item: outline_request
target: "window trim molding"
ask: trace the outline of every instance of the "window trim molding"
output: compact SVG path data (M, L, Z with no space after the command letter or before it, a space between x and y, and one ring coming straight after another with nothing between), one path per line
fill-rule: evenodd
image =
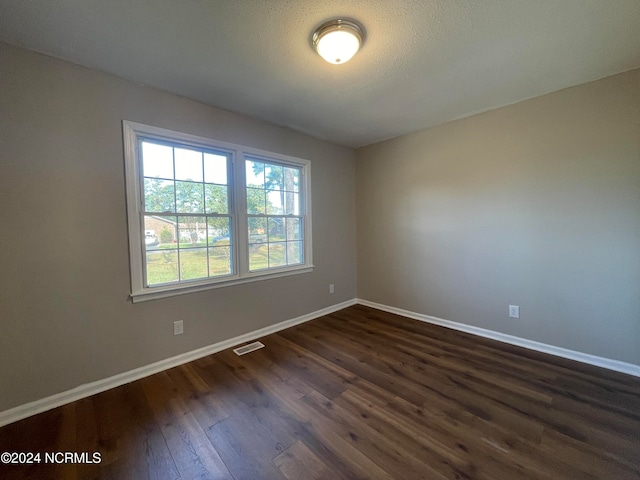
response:
M123 131L126 199L130 271L130 297L133 303L235 285L312 272L314 268L312 256L312 227L311 162L304 159L166 129L123 120ZM214 277L149 287L144 286L144 251L142 235L143 228L140 224L142 217L141 172L139 154L137 145L139 137L150 137L176 144L182 142L197 147L225 150L231 153L231 180L232 198L234 209L232 213L235 239L234 249L236 253L234 261L236 272L219 278ZM304 210L303 236L304 240L304 263L296 265L250 272L248 266L248 238L245 190L245 162L247 156L284 165L301 167Z

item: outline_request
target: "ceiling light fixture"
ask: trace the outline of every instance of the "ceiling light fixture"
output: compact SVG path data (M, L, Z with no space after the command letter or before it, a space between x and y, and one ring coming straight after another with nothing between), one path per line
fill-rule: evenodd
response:
M311 39L313 46L319 55L328 62L334 64L340 64L345 63L351 59L363 44L364 40L364 28L353 20L339 19L335 19L326 22L319 26L314 32Z

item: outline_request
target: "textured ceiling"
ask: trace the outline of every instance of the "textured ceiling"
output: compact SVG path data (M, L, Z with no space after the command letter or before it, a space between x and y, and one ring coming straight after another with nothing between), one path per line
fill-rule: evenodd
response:
M334 1L278 0L0 0L0 40L18 45L267 121L348 146L362 146L489 109L631 69L640 67L640 0L443 0L439 1L383 0ZM367 36L363 49L346 65L332 65L325 62L310 48L309 37L315 26L336 16L354 17L365 26Z

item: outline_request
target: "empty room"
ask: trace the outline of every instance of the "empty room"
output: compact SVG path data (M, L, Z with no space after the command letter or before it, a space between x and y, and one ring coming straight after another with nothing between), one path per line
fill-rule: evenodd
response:
M0 479L229 479L640 480L640 0L365 0L361 1L249 0L0 0L0 12L0 448Z

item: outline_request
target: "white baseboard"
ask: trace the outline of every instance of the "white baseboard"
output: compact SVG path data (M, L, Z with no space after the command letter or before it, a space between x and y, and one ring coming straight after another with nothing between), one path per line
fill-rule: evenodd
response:
M366 306L428 323L437 325L510 344L572 360L635 376L640 378L640 365L636 365L567 349L530 340L494 331L460 323L414 312L361 299L357 299L357 303Z
M291 319L217 343L163 360L100 380L79 386L69 390L4 411L0 413L0 427L37 414L110 389L160 372L247 342L251 341L334 312L356 304L356 298L334 305Z
M0 427L37 414L160 372L247 342L251 341L354 305L359 304L428 323L445 327L533 350L635 376L640 378L640 365L632 364L571 350L481 328L414 312L361 299L353 299L328 307L220 342L104 379L79 386L69 390L4 411L0 413Z

